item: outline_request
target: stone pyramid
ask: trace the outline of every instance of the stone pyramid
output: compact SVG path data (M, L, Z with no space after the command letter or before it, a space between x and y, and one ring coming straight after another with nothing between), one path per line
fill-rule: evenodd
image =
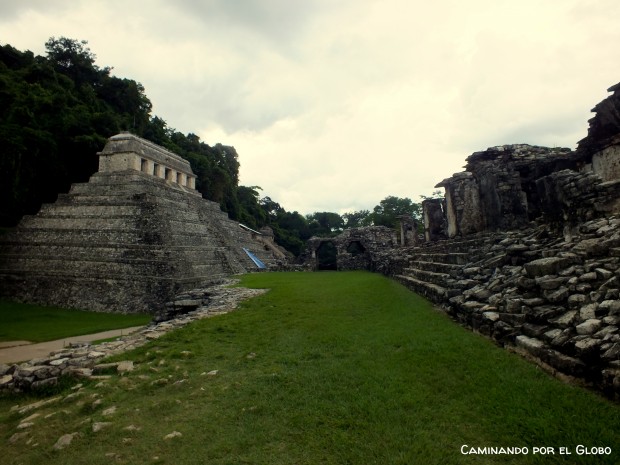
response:
M273 266L286 257L270 238L229 219L216 203L204 200L195 189L195 176L186 160L157 145L128 133L123 133L110 138L99 156L99 171L86 183L74 184L68 194L60 194L55 204L44 204L36 215L24 217L15 230L0 237L0 296L22 301L108 312L143 312L154 313L163 308L165 302L181 291L206 285L222 277Z

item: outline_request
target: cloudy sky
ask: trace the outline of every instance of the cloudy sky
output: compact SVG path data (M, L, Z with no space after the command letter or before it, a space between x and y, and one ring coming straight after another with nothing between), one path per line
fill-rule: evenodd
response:
M591 108L608 95L606 89L620 81L620 3L616 0L104 0L1 0L0 5L0 43L43 55L45 41L52 36L87 40L99 66L112 66L114 75L142 82L153 105L153 112L179 131L196 133L208 144L222 143L235 146L240 157L242 185L257 185L287 210L303 213L370 209L389 194L416 200L432 192L434 184L462 169L467 155L491 146L516 143L574 148L586 134Z

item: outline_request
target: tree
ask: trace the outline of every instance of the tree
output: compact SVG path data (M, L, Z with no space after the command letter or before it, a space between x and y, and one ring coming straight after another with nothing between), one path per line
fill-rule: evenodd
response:
M433 191L430 196L422 195L419 196L424 200L433 199L442 198L444 195L442 191L438 189Z
M342 216L344 220L346 229L359 227L370 226L372 222L371 214L369 210L361 210L345 213Z
M78 89L83 83L99 85L102 77L109 75L111 68L100 69L95 63L96 57L87 46L88 42L85 39L80 41L64 37L57 38L52 37L45 43L48 59L54 66L56 70L71 77Z
M237 196L240 207L240 216L239 220L243 223L254 229L258 229L267 224L267 214L260 204L259 191L263 189L258 186L252 186L248 187L244 186L237 186Z
M401 198L394 196L389 196L380 201L379 205L375 206L371 215L373 224L379 226L379 225L389 227L391 228L396 227L399 221L397 216L405 215L409 215L418 220L421 218L421 204L417 203L413 203L411 199L407 198Z
M328 236L340 233L344 228L344 220L339 214L332 212L316 212L306 216L310 229L314 235L323 236Z

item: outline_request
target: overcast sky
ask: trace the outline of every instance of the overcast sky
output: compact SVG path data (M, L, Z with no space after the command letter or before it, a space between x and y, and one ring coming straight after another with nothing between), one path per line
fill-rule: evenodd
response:
M462 169L467 155L492 146L519 143L573 148L586 135L591 108L608 95L606 89L620 81L620 1L614 0L145 0L0 0L0 43L45 55L44 42L53 35L88 41L100 67L112 66L114 75L143 83L155 114L183 133L193 132L211 146L218 142L236 147L241 162L241 184L257 186L291 212L369 210L389 194L413 199L432 193L434 184Z

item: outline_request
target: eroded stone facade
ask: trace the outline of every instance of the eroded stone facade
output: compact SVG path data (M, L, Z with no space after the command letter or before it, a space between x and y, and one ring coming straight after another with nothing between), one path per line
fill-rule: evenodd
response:
M342 271L349 270L370 270L376 254L381 251L390 250L398 245L398 236L394 230L381 226L353 228L344 231L341 235L331 238L312 237L308 240L305 252L300 256L300 260L306 269L314 270L329 269ZM324 261L323 256L326 256Z

